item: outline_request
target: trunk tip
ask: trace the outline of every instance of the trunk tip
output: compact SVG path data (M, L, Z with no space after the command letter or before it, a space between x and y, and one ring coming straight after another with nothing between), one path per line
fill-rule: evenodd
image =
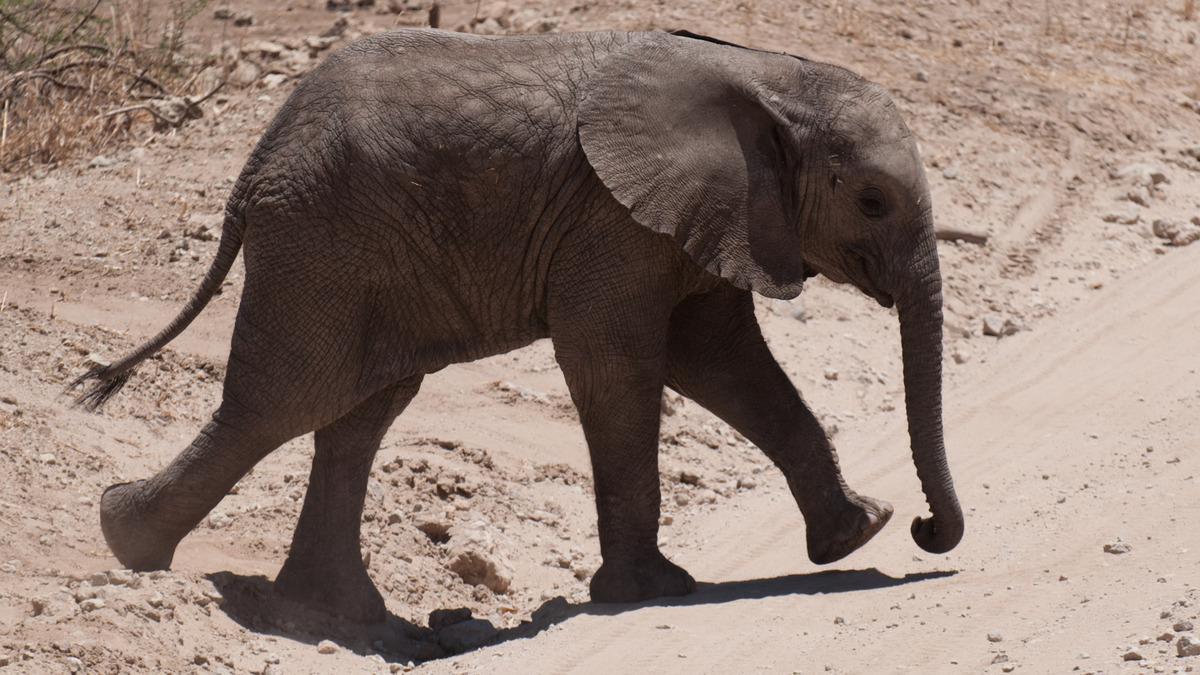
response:
M943 554L955 548L961 540L964 532L964 527L961 517L950 522L935 517L927 518L915 517L911 527L912 538L924 550L932 553Z

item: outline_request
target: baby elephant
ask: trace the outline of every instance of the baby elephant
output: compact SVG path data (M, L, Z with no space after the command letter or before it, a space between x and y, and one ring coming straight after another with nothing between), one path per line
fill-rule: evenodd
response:
M283 597L361 622L379 622L387 613L360 557L359 527L370 467L383 435L417 392L425 373L550 338L583 427L593 467L602 563L590 584L596 602L628 602L692 592L696 582L656 548L660 501L657 453L661 395L665 385L709 409L761 448L782 471L805 519L808 555L816 564L839 560L868 541L891 518L892 506L848 489L826 435L766 346L753 312L752 291L773 298L795 298L805 278L822 274L899 310L911 452L932 516L913 520L912 536L925 551L948 552L962 537L963 519L946 462L941 421L941 285L928 185L914 139L884 89L836 67L684 33L604 33L486 38L431 30L403 30L365 38L332 56L300 83L263 135L231 192L216 259L184 309L162 332L114 364L93 369L78 380L96 380L79 401L93 409L117 392L137 364L176 337L206 306L242 249L246 273L220 406L190 445L156 476L108 488L101 502L101 526L119 562L137 571L168 568L177 545L260 459L291 438L315 430L315 454L307 493L288 556L273 587Z

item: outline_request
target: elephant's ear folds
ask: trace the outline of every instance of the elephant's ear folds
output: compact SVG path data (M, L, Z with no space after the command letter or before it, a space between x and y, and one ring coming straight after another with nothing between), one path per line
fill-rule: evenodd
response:
M789 298L799 294L804 277L796 225L785 182L795 178L784 173L785 156L782 145L789 136L780 126L781 115L754 81L754 71L767 55L735 47L653 32L608 56L588 84L578 113L579 135L584 151L601 180L639 224L674 237L699 266L740 286L770 297Z

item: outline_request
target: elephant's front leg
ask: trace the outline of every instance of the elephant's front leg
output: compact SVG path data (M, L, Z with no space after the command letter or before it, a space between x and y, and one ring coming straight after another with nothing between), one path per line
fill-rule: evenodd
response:
M315 432L315 452L307 492L288 557L274 584L276 595L328 613L362 623L376 623L387 618L384 600L369 577L361 557L360 530L362 512L372 463L381 441L392 422L417 393L422 378L418 376L400 382L376 393L341 418Z
M610 353L591 353L585 358L576 358L575 350L556 341L556 350L581 419L591 458L598 515L599 536L603 563L591 581L590 590L593 602L632 602L665 596L683 595L695 591L695 581L687 572L664 557L657 547L660 501L657 453L662 387L662 360L637 360Z
M783 473L805 519L808 556L814 563L823 564L839 560L869 541L891 518L892 508L887 502L856 494L843 480L835 451L822 428L767 348L755 318L751 293L724 284L712 293L687 298L673 313L669 332L666 383L716 414L762 449Z

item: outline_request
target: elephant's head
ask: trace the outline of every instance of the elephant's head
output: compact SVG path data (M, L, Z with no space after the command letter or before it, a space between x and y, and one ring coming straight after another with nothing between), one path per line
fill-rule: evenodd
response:
M641 225L673 237L699 265L741 287L778 299L797 296L806 277L822 274L836 282L852 284L884 306L897 305L900 319L908 420L914 460L933 518L913 520L913 538L930 552L948 552L962 539L963 519L945 457L941 415L942 307L941 284L928 185L916 145L886 90L837 67L690 37L653 33L606 58L599 73L586 85L578 119L581 143L598 176Z

